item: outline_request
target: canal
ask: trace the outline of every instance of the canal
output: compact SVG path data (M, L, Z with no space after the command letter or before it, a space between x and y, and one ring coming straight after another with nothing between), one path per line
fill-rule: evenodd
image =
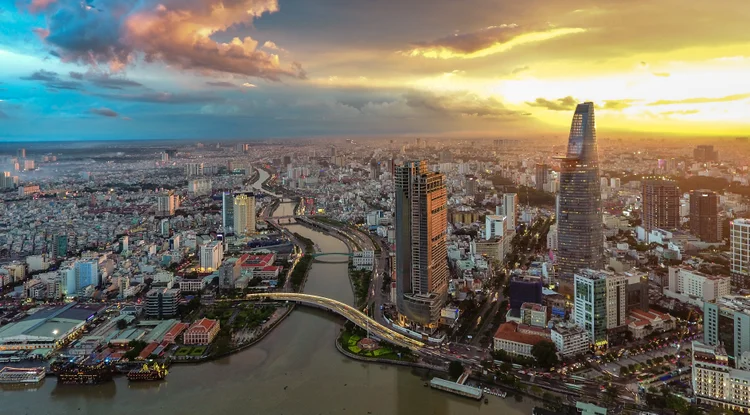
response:
M31 415L56 414L93 414L122 415L154 413L162 415L179 414L371 414L375 415L402 414L530 414L533 405L528 401L520 402L490 397L488 405L424 387L425 380L408 368L358 362L342 356L335 348L334 342L342 322L340 318L321 310L299 307L267 337L252 348L218 361L196 365L174 365L165 382L130 384L123 376L108 384L97 386L57 385L55 378L49 378L35 391L0 391L0 414L27 414ZM348 281L346 264L328 264L315 262L312 266L305 289L307 293L320 295L351 303L353 295ZM325 252L345 252L345 245L337 239L299 225L289 225L289 229L311 239ZM292 203L282 203L275 214L286 216L294 207Z

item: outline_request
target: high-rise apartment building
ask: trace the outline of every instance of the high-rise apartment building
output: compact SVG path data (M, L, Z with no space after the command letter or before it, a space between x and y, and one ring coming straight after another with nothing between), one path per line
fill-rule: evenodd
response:
M447 223L447 193L444 175L428 171L426 161L413 161L396 168L395 177L395 213L397 309L404 319L430 329L436 327L440 317L440 312L446 301L447 296L448 274L446 241Z
M708 190L695 190L690 193L690 228L692 234L704 242L720 242L722 238L721 231L721 224L718 213L719 198L715 192Z
M234 196L233 213L234 232L236 235L249 236L255 233L256 223L255 202L255 198L253 194L239 194Z
M200 249L200 260L201 270L204 272L212 272L218 269L221 265L224 253L223 250L223 244L219 241L213 241L205 245L202 245Z
M535 169L535 186L538 191L544 191L544 186L547 182L549 173L548 165L543 163L537 163Z
M679 189L675 181L659 178L648 178L643 180L642 184L643 226L647 233L656 228L670 230L679 228L680 220L679 212L680 200Z
M601 193L599 186L598 152L596 139L594 107L594 103L588 102L577 106L572 122L566 156L561 159L560 186L557 221L558 229L558 259L560 275L564 282L570 283L576 270L585 268L601 269L603 265L603 246L604 242L602 218Z
M67 257L68 253L68 234L56 234L53 239L52 254L54 258L63 258Z
M694 149L693 153L695 161L702 162L714 162L718 161L718 151L715 151L713 145L699 145Z
M506 217L507 230L511 231L515 231L517 225L518 209L518 198L517 194L513 193L505 193L503 196L503 212Z
M233 234L234 230L234 195L230 192L222 192L222 226L225 234Z
M177 205L177 196L170 192L171 193L163 194L158 196L157 205L157 216L174 216Z
M204 174L204 164L202 163L187 163L184 169L186 177L203 176Z
M734 281L743 286L750 282L750 219L735 219L730 222L730 249L731 257L730 270Z

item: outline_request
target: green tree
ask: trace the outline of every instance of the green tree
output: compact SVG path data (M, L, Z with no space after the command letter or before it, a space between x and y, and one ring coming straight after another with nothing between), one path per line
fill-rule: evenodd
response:
M452 361L449 365L449 376L454 379L458 379L463 373L464 371L463 364L459 361Z
M128 324L126 320L122 319L121 319L117 321L116 325L117 329L122 330L126 328Z
M604 392L604 401L610 404L615 403L617 398L619 394L617 387L611 384L609 384L606 388Z
M555 344L553 342L545 340L537 343L532 348L531 353L537 361L538 365L546 369L548 369L558 364L559 360Z

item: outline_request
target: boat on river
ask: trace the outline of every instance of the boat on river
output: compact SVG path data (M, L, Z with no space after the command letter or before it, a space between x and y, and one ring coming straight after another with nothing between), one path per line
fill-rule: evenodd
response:
M127 377L129 381L156 381L165 379L168 372L165 365L160 365L159 363L155 363L151 366L148 366L148 364L144 364L141 368L132 370L127 373Z
M4 367L0 369L0 383L5 384L35 384L41 382L47 374L43 367L31 368L22 368Z

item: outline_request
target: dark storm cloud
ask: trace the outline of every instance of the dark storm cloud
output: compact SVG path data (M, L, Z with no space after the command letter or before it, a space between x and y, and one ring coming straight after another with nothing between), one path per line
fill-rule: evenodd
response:
M235 84L231 82L223 81L210 81L206 82L206 85L215 87L224 88L237 88L239 87Z
M147 92L149 93L131 94L97 94L97 96L102 98L121 101L167 104L184 104L207 103L224 101L225 99L217 96L201 94L187 94L163 92Z
M37 81L49 89L54 90L80 90L84 87L80 82L63 80L59 78L58 74L55 72L45 70L41 70L37 71L28 76L19 78L22 80L29 81Z
M437 94L429 92L419 91L411 91L405 95L406 104L410 107L417 109L422 109L439 114L455 116L462 116L486 118L517 118L525 116L529 114L511 110L505 107L502 102L494 98L484 98L472 93L463 93Z

